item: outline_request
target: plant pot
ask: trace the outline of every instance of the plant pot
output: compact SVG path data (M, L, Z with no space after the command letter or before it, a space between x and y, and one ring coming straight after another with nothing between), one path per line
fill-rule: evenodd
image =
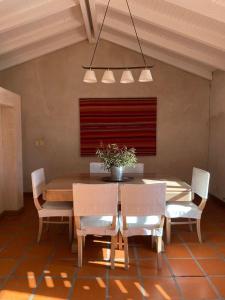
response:
M122 167L117 167L113 166L115 167L111 167L111 178L116 181L122 181L123 176L123 172L124 168Z

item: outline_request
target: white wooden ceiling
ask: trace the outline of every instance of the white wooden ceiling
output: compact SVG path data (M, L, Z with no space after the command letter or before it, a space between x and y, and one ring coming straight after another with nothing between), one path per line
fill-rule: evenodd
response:
M212 79L212 72L219 69L225 71L225 0L128 0L145 54L149 56L208 79ZM0 0L0 70L16 65L42 55L87 39L91 42L95 42L108 0ZM134 50L139 51L138 46L129 16L125 0L111 0L101 38Z

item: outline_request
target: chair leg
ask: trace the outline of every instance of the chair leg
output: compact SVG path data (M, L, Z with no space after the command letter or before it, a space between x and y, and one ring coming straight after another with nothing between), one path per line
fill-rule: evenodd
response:
M123 238L121 233L119 231L118 238L119 250L122 250L123 248Z
M69 241L71 242L72 241L73 233L72 221L72 217L69 217Z
M111 253L110 257L111 261L111 269L114 269L115 251L117 240L117 236L112 236L111 239Z
M84 236L82 237L83 247L85 247L85 245L86 237Z
M171 239L171 219L170 218L166 218L166 231L167 239L167 243L170 243Z
M38 244L40 241L43 228L43 218L39 218L39 228L37 240Z
M156 241L155 238L156 237L152 235L151 238L151 243L152 249L154 249Z
M125 268L127 271L129 264L129 259L128 244L128 239L127 237L123 237L124 242L124 246L125 260Z
M49 225L51 224L47 223L46 226L46 230L49 231ZM50 217L49 217L46 218L48 223L50 221Z
M200 224L201 220L202 219L197 219L196 228L197 226L197 232L198 238L200 243L202 243L201 230Z
M157 237L157 266L159 270L162 268L162 243L163 245L162 237Z
M83 253L83 247L82 236L78 236L78 267L82 267Z
M189 226L190 231L193 232L193 229L192 224L188 224ZM192 221L189 217L188 221L191 222Z

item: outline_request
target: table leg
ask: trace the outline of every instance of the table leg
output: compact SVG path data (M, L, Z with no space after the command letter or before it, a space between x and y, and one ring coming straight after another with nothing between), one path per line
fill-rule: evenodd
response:
M77 239L73 239L71 248L71 252L74 253L78 253L78 248Z

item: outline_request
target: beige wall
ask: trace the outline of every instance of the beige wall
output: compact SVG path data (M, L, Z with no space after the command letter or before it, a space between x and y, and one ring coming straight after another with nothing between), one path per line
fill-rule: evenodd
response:
M157 150L157 156L138 158L145 163L145 170L151 172L165 173L188 180L190 179L193 166L207 168L208 150L208 115L209 81L170 66L155 60L149 60L154 66L153 73L154 83L139 83L124 85L118 83L113 85L99 84L88 85L82 82L83 72L80 65L88 63L93 46L85 41L4 71L0 73L0 84L22 96L23 155L24 165L24 183L26 192L31 190L30 173L36 168L45 167L48 179L65 174L78 171L87 172L90 158L79 158L79 121L78 98L83 97L145 97L158 96ZM140 55L134 52L110 43L101 41L97 54L97 62L103 64L122 65L130 64L134 65L142 63ZM36 147L34 142L38 139L44 139L44 146ZM119 78L120 73L115 77Z
M5 210L9 210L11 211L20 209L23 205L23 191L22 168L22 154L21 131L21 112L20 97L17 95L0 87L0 213Z
M3 199L4 195L3 190L3 175L4 177L3 168L3 139L2 124L3 110L1 104L0 107L0 160L1 164L0 171L0 215L4 210L4 203Z
M211 118L210 145L210 160L211 182L211 192L216 196L221 199L225 199L225 72L220 71L216 71L213 75L212 87L211 92L211 103L210 108L211 114Z

